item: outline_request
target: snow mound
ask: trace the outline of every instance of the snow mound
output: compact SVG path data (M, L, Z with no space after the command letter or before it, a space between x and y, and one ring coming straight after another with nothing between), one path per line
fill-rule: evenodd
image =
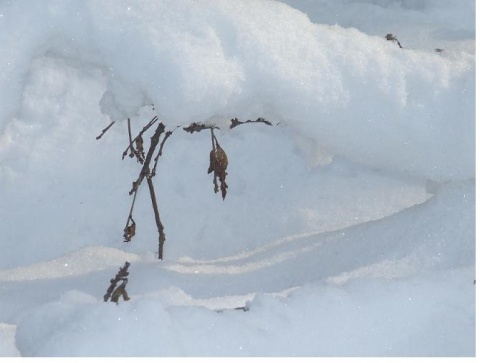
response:
M211 195L211 182L206 173L208 158L208 135L186 135L180 128L168 142L159 167L157 192L167 236L165 257L175 259L187 255L197 258L215 258L249 249L292 234L336 229L382 217L427 199L422 187L427 178L436 182L474 179L474 89L475 55L457 49L439 53L423 49L403 49L379 36L368 35L356 29L311 23L306 15L278 2L209 1L201 4L188 1L138 2L49 2L47 7L32 0L27 7L2 4L0 28L4 66L0 75L0 199L0 223L6 246L15 246L20 240L27 248L35 249L40 236L45 247L34 254L20 254L8 247L0 258L0 265L7 269L54 258L92 244L118 247L129 206L128 187L138 172L133 163L121 162L120 155L126 145L125 118L131 116L134 133L151 117L151 104L169 129L195 121L221 120L221 142L229 157L229 198L222 205ZM263 125L251 125L226 132L225 125L232 116L244 120L261 116L279 125L268 129ZM126 247L133 252L154 248L155 229L144 224L138 230L138 239L145 242ZM118 122L100 142L94 139L112 118ZM137 208L138 220L151 220L150 210ZM215 238L224 241L223 248L216 250ZM11 228L18 219L26 228ZM269 213L273 209L283 211L281 215Z
M474 186L472 182L461 185L447 186L429 201L384 219L334 232L291 238L251 254L205 262L185 259L181 262L138 263L133 266L129 278L130 302L106 303L86 292L69 291L58 298L34 309L20 319L16 336L17 347L24 356L278 356L450 356L474 354L475 309L474 260ZM279 263L264 264L264 255L284 258L287 251L289 257Z
M99 302L91 296L75 291L66 292L63 297L30 313L17 328L17 345L24 356L266 356L452 356L473 354L475 322L473 310L462 307L464 299L473 300L474 288L470 281L471 268L436 275L420 275L410 280L380 280L360 279L341 288L317 283L295 290L284 298L261 294L255 297L246 311L232 309L219 312L200 307L166 306L161 299L152 297L132 300L127 304L115 304ZM459 279L464 281L453 290L445 291L444 284ZM444 320L448 311L448 325ZM466 330L470 338L464 339Z
M342 155L361 163L397 172L408 173L436 180L452 180L474 177L474 136L470 131L474 126L475 57L471 54L455 51L438 54L432 51L402 49L378 36L369 36L357 30L311 23L306 15L283 4L274 2L235 2L222 0L199 3L187 1L146 1L135 4L114 1L52 2L46 7L33 1L26 11L22 6L4 6L2 18L23 20L3 22L3 52L8 52L10 57L2 57L6 70L0 75L3 85L0 92L6 106L2 108L1 119L8 124L14 114L20 114L25 78L33 61L44 56L63 59L77 68L99 71L106 83L100 102L103 111L113 119L123 119L134 115L143 105L154 103L161 119L172 127L214 117L265 118L286 123L303 134L314 138L319 145L334 154ZM23 42L12 40L21 31ZM25 35L25 23L29 28Z
M98 246L96 247L86 247L76 252L45 262L36 263L28 266L11 269L0 270L0 281L19 281L43 279L48 279L83 275L95 271L100 271L115 266L121 267L125 261L133 262L141 259L138 255L111 248Z

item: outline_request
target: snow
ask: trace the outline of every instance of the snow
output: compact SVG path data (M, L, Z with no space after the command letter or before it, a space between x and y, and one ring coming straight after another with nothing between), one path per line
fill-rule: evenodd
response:
M0 356L475 356L475 3L470 0L377 1L373 0L309 1L63 1L47 0L0 3L0 221L2 252L0 259ZM155 115L171 130L154 181L166 238L164 262L155 257L157 234L148 193L142 184L135 205L136 235L131 243L122 243L122 233L131 201L128 192L139 171L138 163L120 155L128 144L126 119L131 118L134 135ZM207 175L210 134L189 134L180 129L198 120L219 125L216 135L229 157L227 199L214 194L211 176ZM127 290L131 299L117 304L102 302L109 283L126 260L131 263ZM229 120L235 116L242 121L263 117L275 125L251 124L228 130ZM94 138L113 120L118 121L99 141ZM383 37L393 32L404 49Z

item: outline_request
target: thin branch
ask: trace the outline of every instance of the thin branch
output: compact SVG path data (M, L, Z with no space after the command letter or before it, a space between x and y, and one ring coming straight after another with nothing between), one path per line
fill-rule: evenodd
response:
M129 117L127 121L128 127L128 132L129 140L130 146L129 144L130 152L129 157L132 158L135 156L135 149L133 148L133 144L131 130L131 126L130 119Z
M137 180L133 183L133 187L129 193L131 195L136 191L142 182L145 176L149 175L150 170L149 167L154 151L159 142L160 135L165 131L165 126L161 122L155 131L154 135L151 138L151 143L141 171Z
M130 146L130 152L129 157L132 158L135 156L138 162L142 164L143 164L144 160L143 143L143 139L141 135L140 134L136 137L134 141L132 139L131 126L130 119L129 117L127 122L128 126L128 131ZM134 142L136 147L136 148L132 147Z
M163 261L163 250L165 239L166 239L163 225L160 219L157 202L153 183L151 177L147 175L147 183L149 188L151 199L153 210L154 210L155 220L159 236L158 239L158 258Z
M248 123L263 123L267 125L272 126L272 124L271 122L266 120L263 118L258 118L257 120L251 121L253 120L248 120L244 122L239 121L237 118L232 118L231 121L230 129L232 129L237 126Z
M200 123L195 123L195 122L186 127L182 128L187 132L191 133L192 134L195 132L199 132L203 130L210 129L219 129L219 127L212 125Z
M130 242L133 237L134 237L136 228L136 224L134 220L133 219L133 210L137 195L138 189L137 189L134 194L130 210L124 230L124 238L125 238L124 242Z
M96 140L102 139L101 138L113 125L117 121L113 121L104 129L103 129L100 135L96 137Z
M153 177L156 175L156 170L158 161L160 156L162 156L163 152L163 148L166 141L173 133L178 127L173 130L174 131L169 131L165 133L164 137L160 145L159 151L158 152L154 160L154 166L150 174L152 178Z
M115 278L110 280L110 285L105 295L104 296L104 300L106 303L111 296L115 289L116 285L119 281L125 281L125 280L129 274L128 269L130 265L129 261L125 262L124 266L119 269L119 271L115 277Z
M126 301L130 300L130 299L126 290L126 285L128 282L128 278L122 278L122 283L117 287L115 289L112 294L111 301L116 303L118 305L119 298L122 297L124 301Z
M397 38L393 34L389 33L385 36L385 38L387 41L391 41L396 42L399 47L399 48L403 48Z
M139 137L142 137L143 133L145 133L157 120L158 122L158 116L154 116L150 121L141 131L130 143L124 152L123 151L122 160L123 160L126 155L127 155L129 150L133 145L134 141L135 143Z

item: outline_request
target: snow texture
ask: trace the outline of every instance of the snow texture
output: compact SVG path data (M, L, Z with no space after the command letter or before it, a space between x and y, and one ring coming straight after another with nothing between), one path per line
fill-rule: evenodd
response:
M0 356L475 356L475 2L446 0L234 1L229 0L93 1L24 0L0 2L0 223L2 252L0 256ZM154 181L166 235L165 262L155 257L157 233L146 187L139 190L135 212L138 233L130 244L122 243L122 233L131 201L128 192L139 171L139 163L120 155L128 144L127 117L135 134L156 114L169 130L198 121L218 124L217 137L229 156L227 199L214 195L211 175L207 175L210 135L206 132L191 135L178 128L167 142ZM102 302L108 283L125 261L131 262L128 290L131 300L117 304ZM264 117L274 125L251 124L228 130L229 120L235 116L242 121ZM94 138L113 120L118 121L99 141ZM395 34L403 47L384 38L387 33Z

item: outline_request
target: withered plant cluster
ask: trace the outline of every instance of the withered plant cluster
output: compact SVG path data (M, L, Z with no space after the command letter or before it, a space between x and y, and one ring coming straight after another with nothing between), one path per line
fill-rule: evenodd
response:
M134 158L142 165L138 177L133 183L129 195L133 196L131 205L124 230L124 242L130 242L135 235L136 231L136 223L133 217L133 212L138 190L144 180L146 180L149 190L157 228L158 232L158 258L163 260L163 249L166 238L158 207L154 186L152 179L155 177L158 162L163 153L164 146L167 140L178 127L170 131L166 131L164 124L155 115L133 139L130 119L127 120L129 144L122 155L122 161L127 155L131 158ZM221 191L223 201L227 194L228 185L226 181L228 161L227 153L220 145L214 131L219 128L215 125L196 122L182 129L191 134L205 130L210 130L212 148L210 152L210 161L207 173L209 174L213 173L214 193ZM249 123L261 123L272 126L272 123L262 118L253 121L249 120L242 122L234 117L231 121L230 129ZM150 139L150 144L145 146L144 135L154 124L158 124ZM112 127L115 121L113 121L95 138L98 140Z
M104 297L104 301L106 302L109 300L118 304L119 298L122 297L124 301L128 301L130 299L126 291L126 285L128 282L128 278L127 278L129 274L128 269L131 264L127 261L124 266L120 268L118 273L114 278L110 280L110 285Z

